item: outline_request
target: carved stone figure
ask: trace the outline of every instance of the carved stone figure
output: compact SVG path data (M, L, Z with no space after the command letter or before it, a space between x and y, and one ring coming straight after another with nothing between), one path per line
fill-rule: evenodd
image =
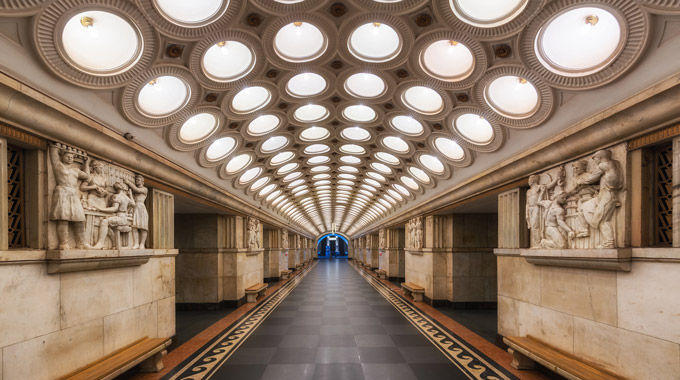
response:
M569 241L574 238L575 234L565 221L565 210L563 206L566 202L568 196L566 192L561 192L555 195L554 200L545 200L539 201L539 206L545 208L546 212L545 229L545 236L540 243L540 248L553 249L562 249L569 248ZM542 193L547 188L541 188Z
M564 176L562 167L560 167L560 172L553 181L552 177L547 185L540 184L540 176L536 175L531 175L528 180L530 187L526 195L527 202L525 216L531 235L532 248L539 248L544 234L544 228L545 220L539 202L548 199L548 191L553 189Z
M385 235L385 231L381 229L380 231L379 229L379 248L383 249L386 248Z
M415 249L422 248L422 217L415 217L417 218L410 219L408 223L407 228L409 236L409 247Z
M69 222L74 226L76 249L91 248L85 240L85 217L78 190L78 180L90 181L90 162L87 156L83 153L84 171L74 165L74 158L77 151L72 148L59 144L49 146L49 154L53 169L56 186L52 192L52 201L50 219L57 222L58 248L62 250L70 249L69 242Z
M124 180L125 183L130 189L133 194L134 204L134 208L132 224L133 232L132 236L133 238L133 249L144 249L148 233L148 222L149 216L145 204L148 193L148 189L144 185L144 178L140 175L136 175L134 184L128 180Z
M289 248L288 243L288 234L286 230L281 230L281 236L282 248Z
M248 216L247 226L248 246L249 249L256 249L260 248L259 229L260 225L259 220Z
M593 186L589 186L588 182L590 175L587 171L588 162L585 160L576 160L572 165L573 176L566 190L567 194L572 197L575 197L577 204L577 214L576 237L580 238L589 236L589 228L584 215L583 206L586 202L593 198L597 192Z
M104 166L104 162L97 160L90 160L91 164L90 165L92 170L90 180L81 182L80 191L85 192L85 195L82 203L84 208L88 210L95 210L106 206L109 193L107 189L107 179L103 172Z
M301 248L301 239L299 235L295 235L296 247L297 248Z
M124 247L121 241L121 233L130 233L132 230L129 212L132 208L135 201L126 191L125 185L121 182L117 182L113 185L116 192L111 198L111 206L97 210L106 213L113 213L114 215L102 219L100 226L100 237L94 248L103 248L105 243L104 239L108 234L109 239L113 242L115 248L119 249L124 248L131 248L129 243L131 239L128 239L128 246ZM106 231L107 235L104 235Z

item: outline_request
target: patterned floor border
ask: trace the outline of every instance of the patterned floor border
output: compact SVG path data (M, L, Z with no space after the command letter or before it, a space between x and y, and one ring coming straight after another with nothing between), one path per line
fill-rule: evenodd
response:
M162 380L206 380L212 377L217 371L253 332L295 288L317 264L315 260L313 263L264 300L258 306L235 322L216 337L202 347L162 378Z
M350 265L427 338L455 365L470 379L477 380L520 380L514 375L445 327L432 320L425 314L410 303L405 298L371 275L366 273L365 270L349 263Z

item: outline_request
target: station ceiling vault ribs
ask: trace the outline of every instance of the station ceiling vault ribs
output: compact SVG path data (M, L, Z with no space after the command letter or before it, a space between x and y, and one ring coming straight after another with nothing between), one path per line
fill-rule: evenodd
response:
M461 168L473 167L481 156L506 149L512 130L541 129L558 111L562 94L585 92L611 85L644 56L654 14L680 15L680 2L653 0L558 1L536 0L202 0L52 0L0 1L0 15L5 19L25 19L30 31L32 53L53 78L78 88L113 93L112 110L139 129L155 129L175 162L188 166L186 152L191 153L196 165L211 170L207 179L315 235L331 230L333 224L350 236L389 215L415 207L417 199L437 196ZM138 142L151 148L158 143L143 137Z

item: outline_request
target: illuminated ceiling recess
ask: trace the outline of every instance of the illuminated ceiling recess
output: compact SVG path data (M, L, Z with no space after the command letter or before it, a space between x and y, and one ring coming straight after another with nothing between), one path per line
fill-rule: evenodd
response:
M35 17L34 43L40 58L55 75L77 87L117 91L119 112L139 128L162 128L167 144L178 152L177 161L186 160L186 152L194 152L197 164L215 171L215 178L207 178L292 224L315 235L330 231L334 222L340 231L354 237L384 217L409 209L414 200L438 195L437 183L456 178L456 169L473 165L478 156L501 150L509 128L541 128L559 104L554 99L560 90L578 91L606 85L624 74L642 54L649 34L647 0L609 0L584 4L575 1L483 0L355 0L351 1L289 0L208 0L197 2L178 0L127 1L123 0L54 0L41 7L31 2L0 2L0 15Z

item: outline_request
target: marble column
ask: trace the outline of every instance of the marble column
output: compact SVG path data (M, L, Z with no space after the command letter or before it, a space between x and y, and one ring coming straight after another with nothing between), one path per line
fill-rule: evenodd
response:
M288 269L292 270L296 270L297 266L301 264L300 257L301 244L301 240L300 236L294 233L289 233L289 237L288 242L289 240L288 259Z
M264 245L263 258L264 282L275 282L280 280L281 272L288 269L286 251L283 247L282 235L283 233L287 234L287 231L279 229L271 229L265 228L263 232L263 247Z
M380 269L385 270L390 281L403 281L405 277L405 253L404 249L405 245L405 232L404 228L383 229L385 247L379 249Z
M450 256L452 240L452 216L430 216L425 218L419 217L412 219L408 225L409 235L407 239L408 244L405 250L405 281L418 285L425 288L424 301L430 304L437 305L445 304L447 299L448 279L449 272L447 262Z
M673 207L673 247L680 247L680 137L676 137L673 141Z
M377 233L365 235L365 255L366 259L365 261L371 265L371 269L379 268L379 236Z

